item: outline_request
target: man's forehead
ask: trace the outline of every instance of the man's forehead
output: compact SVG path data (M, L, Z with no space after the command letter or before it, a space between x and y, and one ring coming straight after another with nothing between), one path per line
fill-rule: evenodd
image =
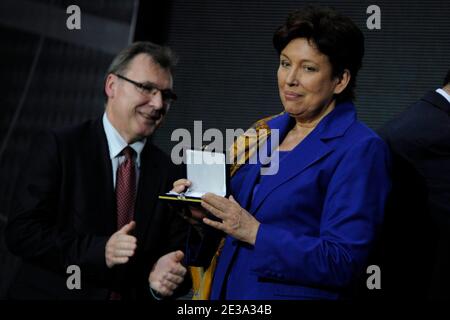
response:
M135 72L140 70L147 69L155 70L160 71L157 69L163 69L160 65L156 63L152 57L146 54L142 53L141 53L132 58L132 59L128 64L127 72L128 71L133 71Z
M171 74L169 70L165 69L155 62L153 58L146 54L142 53L135 56L130 62L126 71L127 75L134 75L140 77L139 81L148 81L154 83L160 81L168 81L170 86L172 83L172 78Z

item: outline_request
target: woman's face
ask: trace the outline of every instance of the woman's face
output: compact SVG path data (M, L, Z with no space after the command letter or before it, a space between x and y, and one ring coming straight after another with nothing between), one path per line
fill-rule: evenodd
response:
M347 83L344 84L339 78L332 78L332 66L327 56L318 51L313 43L304 38L296 38L289 42L280 55L280 63L277 74L280 98L284 106L285 111L295 118L302 120L312 120L318 117L328 110L334 108L335 102L332 96L343 91Z

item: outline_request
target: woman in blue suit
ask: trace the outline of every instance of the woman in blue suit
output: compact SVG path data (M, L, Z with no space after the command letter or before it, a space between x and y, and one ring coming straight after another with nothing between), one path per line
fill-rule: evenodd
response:
M202 199L202 206L222 221L214 221L202 216L204 223L227 234L219 255L212 282L211 299L341 299L364 269L370 249L382 220L385 202L390 186L388 170L389 155L386 145L373 131L357 120L355 108L352 102L357 73L360 68L364 51L364 35L351 20L329 9L308 7L288 15L287 22L276 31L273 41L280 58L277 76L280 98L285 110L282 114L257 122L256 130L268 132L265 136L261 134L256 146L272 150L272 161L277 161L276 170L264 171L263 161L255 152L244 157L247 161L234 169L231 185L232 196L225 198L207 193ZM175 191L181 191L190 184L186 179L175 182ZM276 142L274 131L278 133L280 143ZM235 147L239 156L239 139Z

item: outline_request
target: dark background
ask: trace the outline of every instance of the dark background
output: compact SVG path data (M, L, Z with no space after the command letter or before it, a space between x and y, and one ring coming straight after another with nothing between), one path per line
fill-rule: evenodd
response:
M429 90L439 87L446 72L450 66L450 3L446 1L324 1L310 2L302 1L166 0L84 0L0 0L0 185L0 298L4 297L5 291L20 261L10 255L4 245L3 232L11 205L11 195L21 168L27 165L30 140L39 130L73 124L101 115L103 111L103 82L104 74L114 55L133 40L147 40L169 45L181 56L175 77L175 90L179 96L179 101L173 105L164 125L154 137L154 142L168 152L178 141L171 141L171 133L178 128L185 128L193 132L193 120L203 120L203 130L210 128L246 128L257 119L282 111L276 84L277 56L271 42L273 32L284 20L288 12L307 4L319 4L332 6L352 18L363 31L366 38L366 53L357 84L357 105L359 117L371 127L377 129ZM66 30L67 8L72 3L81 8L81 30ZM377 4L381 9L381 30L370 30L366 28L367 6Z

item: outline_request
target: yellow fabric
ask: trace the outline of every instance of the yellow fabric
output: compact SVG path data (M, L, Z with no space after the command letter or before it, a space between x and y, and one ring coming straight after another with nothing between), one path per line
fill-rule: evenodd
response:
M212 281L217 263L217 259L224 244L225 237L223 238L220 243L216 252L211 261L209 266L205 269L204 267L189 267L192 278L193 284L193 300L209 300L210 295L211 293Z
M257 122L234 142L230 149L230 159L232 159L232 163L230 173L232 177L235 174L241 165L247 161L267 139L270 135L270 129L267 123L267 121L277 116L273 116L262 119ZM189 271L191 275L193 284L193 300L208 300L210 297L213 278L218 258L225 241L224 237L220 242L217 250L212 259L210 264L207 268L201 267L189 267Z

